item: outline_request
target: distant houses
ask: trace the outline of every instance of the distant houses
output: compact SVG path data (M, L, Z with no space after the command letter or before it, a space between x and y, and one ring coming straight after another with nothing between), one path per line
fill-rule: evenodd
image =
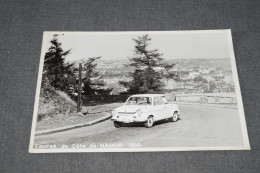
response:
M196 93L219 93L234 92L234 86L232 74L231 69L218 68L208 67L199 67L199 69L197 65L196 69L191 70L191 67L183 68L181 69L179 65L176 69L176 66L175 69L171 69L171 72L173 72L177 73L180 79L181 80L169 79L164 79L163 81L165 85L165 90L189 94Z
M232 70L229 62L224 59L215 61L213 60L194 60L185 59L174 62L168 62L176 64L170 69L166 69L159 65L153 68L154 71L159 72L164 76L163 80L165 92L186 93L187 94L198 93L230 93L235 92L234 83L232 74ZM128 61L103 61L98 63L97 70L108 88L114 88L111 94L115 95L126 90L123 86L119 84L119 81L130 81L129 72L133 72L133 68L124 66ZM178 78L171 77L167 77L166 78L167 74L173 74L173 76L178 76ZM138 68L143 69L147 68L147 66L141 66ZM82 73L84 74L84 70Z

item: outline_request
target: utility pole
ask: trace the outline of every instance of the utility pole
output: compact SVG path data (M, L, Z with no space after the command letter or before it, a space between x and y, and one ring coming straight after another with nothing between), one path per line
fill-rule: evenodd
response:
M82 63L79 63L79 76L78 91L78 95L77 108L77 112L81 112L81 93L82 79Z

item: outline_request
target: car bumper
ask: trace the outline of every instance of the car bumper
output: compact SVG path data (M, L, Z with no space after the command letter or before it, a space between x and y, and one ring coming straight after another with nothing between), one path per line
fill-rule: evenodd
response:
M117 118L116 116L116 118L112 117L111 120L114 121L125 123L135 123L146 122L147 120L143 118L139 118L127 117L121 117Z

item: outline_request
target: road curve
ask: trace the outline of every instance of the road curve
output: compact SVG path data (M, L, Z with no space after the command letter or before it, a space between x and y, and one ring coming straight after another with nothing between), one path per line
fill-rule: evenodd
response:
M128 148L130 143L140 147L198 147L221 146L239 146L243 145L242 135L241 130L238 113L238 109L215 107L206 105L192 104L178 104L181 112L181 119L176 122L168 122L164 121L156 123L153 128L146 128L141 125L130 125L117 129L114 127L113 122L109 120L95 125L48 135L36 136L35 139L34 144L54 144L58 147L64 144L71 146L73 144L82 144L87 146L94 145L98 147L104 143L111 144L120 144Z

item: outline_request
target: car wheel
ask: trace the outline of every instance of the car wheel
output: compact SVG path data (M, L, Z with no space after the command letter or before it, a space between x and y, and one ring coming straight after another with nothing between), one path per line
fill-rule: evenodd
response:
M118 128L122 127L123 123L115 121L114 120L114 125L117 129Z
M153 126L154 122L153 117L151 116L149 116L147 120L148 121L144 123L146 124L144 124L146 128L151 128Z
M178 113L176 112L174 112L172 117L170 119L171 122L176 122L178 119Z

